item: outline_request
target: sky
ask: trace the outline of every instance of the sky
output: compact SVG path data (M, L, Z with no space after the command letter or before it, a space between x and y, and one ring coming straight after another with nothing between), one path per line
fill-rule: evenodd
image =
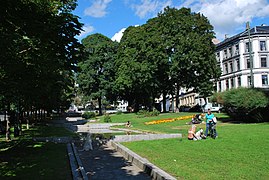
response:
M167 6L178 8L186 7L191 9L192 12L201 13L207 17L214 28L218 40L223 40L226 34L230 37L245 30L246 22L249 21L251 27L257 26L263 24L269 25L269 0L78 0L78 5L76 9L73 13L80 17L80 22L84 24L82 33L78 37L79 41L91 34L100 33L110 38L115 41L119 41L125 29L131 26L144 25L147 21L147 20L154 17Z

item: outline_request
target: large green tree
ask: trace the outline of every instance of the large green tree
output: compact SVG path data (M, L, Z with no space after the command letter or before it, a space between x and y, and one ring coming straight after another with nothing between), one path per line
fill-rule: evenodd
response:
M79 62L80 71L78 75L78 79L79 87L82 91L85 96L89 96L94 99L98 99L99 109L99 114L102 115L102 99L105 98L109 99L113 99L115 92L114 86L115 76L115 70L114 66L115 62L115 57L117 50L118 43L113 41L107 37L101 34L94 34L89 36L88 36L82 40L82 44L85 46L85 50L86 56L83 61Z
M166 7L164 11L158 14L158 17L152 19L147 22L148 30L146 31L152 33L152 39L148 39L156 46L150 46L148 52L154 52L151 57L160 67L158 68L157 77L161 89L163 89L163 96L167 92L175 95L178 100L179 90L181 87L190 88L194 88L194 91L197 92L206 97L212 94L213 90L214 79L218 78L220 75L220 69L217 64L214 53L215 47L212 41L214 35L213 26L211 25L206 17L199 13L193 13L190 9L184 8L179 9Z
M137 111L140 105L144 105L151 108L154 101L155 94L156 92L154 75L155 71L155 65L147 60L150 60L147 56L146 48L148 41L147 42L148 35L143 25L137 27L129 27L124 33L124 35L121 40L117 58L116 63L117 72L116 84L120 97L128 101L129 105L134 107L134 110Z
M27 110L34 107L36 109L42 108L48 110L66 105L66 101L72 92L73 83L72 76L76 61L79 57L81 45L75 37L80 33L82 25L78 20L78 17L72 14L76 6L75 0L10 0L2 3L0 9L0 36L1 40L0 49L0 82L1 80L0 93L4 104L15 104L21 108Z

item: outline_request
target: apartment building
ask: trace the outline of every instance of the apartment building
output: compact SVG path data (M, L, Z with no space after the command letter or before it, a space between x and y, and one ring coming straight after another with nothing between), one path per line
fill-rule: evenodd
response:
M252 67L253 77L253 83L254 87L263 88L268 88L269 62L269 26L262 25L260 26L256 26L250 29L250 34L247 30L234 36L226 39L216 45L216 58L221 68L222 72L220 79L216 85L218 92L224 91L232 88L243 87L251 87L251 57L252 55L253 69Z

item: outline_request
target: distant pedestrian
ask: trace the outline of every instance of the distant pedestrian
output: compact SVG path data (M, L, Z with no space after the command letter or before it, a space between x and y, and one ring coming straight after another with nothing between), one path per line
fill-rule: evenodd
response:
M205 117L206 121L206 128L205 137L207 137L208 133L211 123L213 123L213 119L216 117L214 115L211 111L211 109L208 109L208 111ZM217 137L217 132L216 135Z

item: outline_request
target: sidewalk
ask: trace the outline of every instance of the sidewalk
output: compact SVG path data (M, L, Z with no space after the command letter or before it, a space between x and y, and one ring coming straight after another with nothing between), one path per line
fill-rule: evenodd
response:
M93 150L87 151L82 151L82 147L78 145L77 144L78 153L79 155L87 175L89 179L96 180L123 180L127 179L134 180L147 180L152 179L147 175L140 169L129 162L125 160L121 154L105 144L100 146L94 145L94 146Z

